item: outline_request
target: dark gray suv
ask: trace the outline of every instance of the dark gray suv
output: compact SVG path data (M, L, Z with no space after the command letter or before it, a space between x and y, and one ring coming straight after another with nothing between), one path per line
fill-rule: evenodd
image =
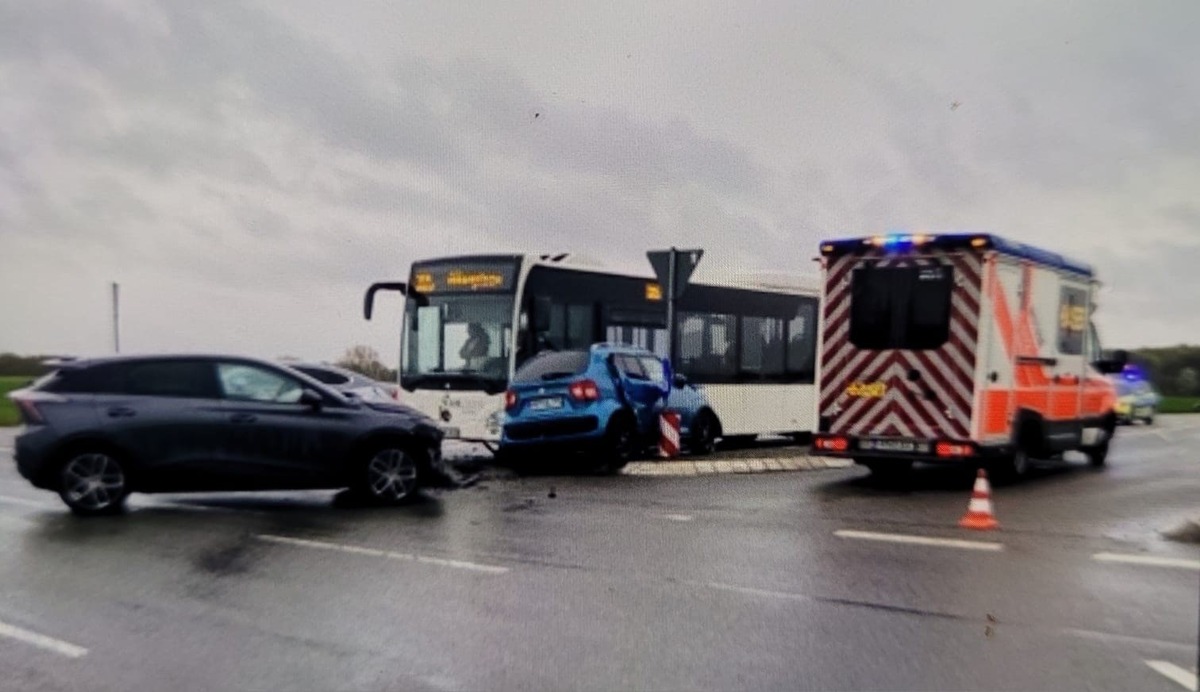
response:
M14 444L18 471L36 487L56 491L73 511L80 514L118 513L129 492L165 492L350 488L367 500L394 503L410 497L423 482L440 483L446 479L440 453L442 434L430 419L397 403L353 401L314 379L265 361L241 357L187 355L107 358L69 362L27 388L10 393L26 426Z

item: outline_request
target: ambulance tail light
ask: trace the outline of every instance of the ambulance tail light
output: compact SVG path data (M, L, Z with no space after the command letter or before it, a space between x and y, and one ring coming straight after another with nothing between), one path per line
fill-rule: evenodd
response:
M975 449L974 445L970 443L947 441L939 441L935 446L935 452L937 457L942 458L963 458L975 456Z
M832 452L846 452L849 448L849 440L843 436L819 436L814 439L814 447L818 450Z

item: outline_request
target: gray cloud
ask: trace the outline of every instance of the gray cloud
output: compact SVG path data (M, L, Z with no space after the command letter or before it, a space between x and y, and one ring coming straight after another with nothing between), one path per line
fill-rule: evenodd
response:
M424 256L488 250L579 250L625 266L645 267L644 250L673 243L706 247L706 263L808 272L818 239L904 228L995 230L1096 261L1113 293L1105 323L1123 341L1172 341L1187 324L1180 290L1152 299L1162 286L1142 270L1186 257L1200 227L1191 192L1200 181L1200 133L1192 125L1200 104L1200 84L1187 77L1200 52L1186 29L1191 8L1154 15L1141 8L1013 5L899 10L886 4L858 12L762 5L731 34L719 6L667 18L647 8L617 19L598 8L586 27L517 3L505 23L447 28L441 7L350 6L333 21L305 21L307 6L290 3L108 1L87 3L9 3L0 10L0 190L0 291L48 278L65 293L89 293L117 277L162 303L142 306L136 334L153 349L217 345L256 352L333 355L353 337L390 353L395 331L386 325L364 326L356 319L357 294L369 281L404 275L410 262ZM0 349L72 350L101 340L103 307L54 295L0 307L0 321L20 327L0 336ZM326 324L317 337L295 324Z

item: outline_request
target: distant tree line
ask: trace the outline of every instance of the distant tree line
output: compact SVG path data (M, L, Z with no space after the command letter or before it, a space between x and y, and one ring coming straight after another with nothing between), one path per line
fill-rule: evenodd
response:
M1200 396L1200 346L1179 345L1171 347L1138 349L1130 352L1131 361L1143 369L1157 388L1166 396Z
M382 382L395 382L397 378L397 372L383 364L377 351L370 347L363 345L357 345L348 349L336 365L353 371Z
M336 364L345 368L384 382L396 382L397 372L383 364L377 352L370 347L359 345L348 349ZM22 355L7 353L0 353L0 376L38 377L53 369L48 363L59 357L51 355Z
M0 376L24 376L35 377L47 373L51 368L43 363L55 357L54 356L42 355L23 356L12 353L0 353Z

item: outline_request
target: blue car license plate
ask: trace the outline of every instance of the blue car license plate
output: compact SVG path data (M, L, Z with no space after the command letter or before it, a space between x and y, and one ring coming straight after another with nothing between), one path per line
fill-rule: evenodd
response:
M563 408L563 401L561 397L544 398L534 399L529 402L529 409L535 411L555 410Z

